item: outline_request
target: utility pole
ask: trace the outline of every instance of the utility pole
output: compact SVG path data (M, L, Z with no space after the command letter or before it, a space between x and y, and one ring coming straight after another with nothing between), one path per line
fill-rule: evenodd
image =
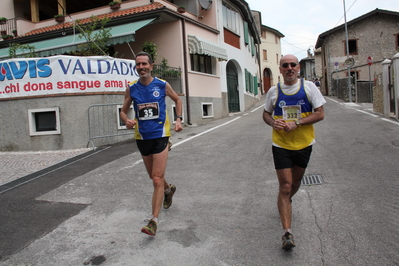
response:
M349 58L349 50L348 33L347 26L346 13L345 0L343 0L344 12L345 29L346 43L346 48L347 58ZM349 102L352 102L351 83L350 67L348 65L348 88L349 98Z

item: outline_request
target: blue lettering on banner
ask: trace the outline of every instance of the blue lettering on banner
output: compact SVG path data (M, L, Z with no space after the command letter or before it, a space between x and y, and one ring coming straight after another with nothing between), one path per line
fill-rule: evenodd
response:
M80 70L81 74L85 74L84 68L83 67L81 63L80 64L80 60L76 60L78 61L76 63L73 71L72 74L76 74L74 73L78 70Z
M36 61L35 60L21 61L4 63L0 63L0 81L4 81L7 77L7 80L22 79L29 72L29 78L37 78L38 76L42 78L51 76L52 70L49 64L49 59L40 59ZM19 67L17 66L17 62L19 63Z
M107 61L103 60L99 60L97 61L98 67L98 74L107 74L110 70L110 63ZM102 70L101 63L103 62L105 63L107 67L105 71Z
M71 74L72 75L78 74L87 75L99 74L103 75L108 74L128 76L139 76L135 68L136 68L135 64L130 62L98 59L97 60L89 59L60 59L52 62L58 62L59 70L65 75ZM0 81L9 80L18 80L26 78L45 78L49 77L53 74L53 70L57 65L50 65L51 61L47 58L41 58L43 59L29 60L21 60L0 62Z
M116 74L120 74L119 70L116 64L116 62L114 62L111 70L111 74L114 74L114 71L118 73Z
M118 61L114 61L111 66L110 61L106 60L95 60L97 61L90 60L86 60L86 69L84 63L79 59L76 60L76 62L72 62L72 59L66 60L59 59L58 62L61 68L61 70L65 75L69 73L74 74L79 71L82 74L115 74L127 76L127 75L134 76L134 75L138 76L135 71L135 67L132 63L128 63L120 61L118 65Z

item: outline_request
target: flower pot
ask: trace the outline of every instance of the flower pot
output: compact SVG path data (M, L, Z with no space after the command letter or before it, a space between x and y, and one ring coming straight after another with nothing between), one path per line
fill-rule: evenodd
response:
M60 23L65 21L65 17L56 17L55 20L56 22Z
M120 3L116 3L118 4L110 5L110 9L114 10L118 10L121 6L121 4Z
M7 21L5 20L0 20L0 25L6 24Z
M176 10L180 13L185 13L186 11L186 9L181 7L180 7Z

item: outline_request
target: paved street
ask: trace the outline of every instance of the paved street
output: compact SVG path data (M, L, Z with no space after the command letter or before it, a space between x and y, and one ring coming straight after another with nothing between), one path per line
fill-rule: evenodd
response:
M250 110L196 127L189 127L172 137L173 147L169 158L166 179L177 187L172 207L161 212L159 228L156 237L150 237L139 232L146 218L150 218L152 186L133 141L86 152L79 151L77 157L65 156L67 160L34 173L27 173L21 178L16 178L0 187L0 266L19 265L82 265L94 258L105 260L102 265L399 265L397 194L399 190L399 168L396 163L399 153L399 123L372 113L368 104L346 104L328 97L325 109L325 120L315 125L317 140L306 175L320 175L324 182L319 185L302 186L293 199L293 232L298 246L290 252L280 249L282 232L276 204L278 186L271 153L271 128L262 121L262 100ZM12 169L6 173L12 175Z

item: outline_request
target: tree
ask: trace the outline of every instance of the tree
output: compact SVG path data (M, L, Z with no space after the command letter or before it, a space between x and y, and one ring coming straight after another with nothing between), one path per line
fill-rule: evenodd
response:
M100 18L93 16L90 18L90 22L84 25L81 25L79 20L76 21L79 32L80 32L79 37L83 39L84 37L88 42L78 45L78 50L71 53L74 55L83 56L108 55L108 43L112 35L110 32L112 28L105 28L105 25L109 22L109 18L98 19ZM98 31L94 33L96 29L100 29Z
M157 58L158 55L157 50L157 45L153 42L149 41L145 41L145 42L142 46L142 50L147 53L150 54L154 62Z
M23 53L18 57L22 57L29 58L36 57L35 47L31 45L27 44L12 43L10 44L9 53L9 57L12 58L18 58L17 53L18 50L21 50Z

